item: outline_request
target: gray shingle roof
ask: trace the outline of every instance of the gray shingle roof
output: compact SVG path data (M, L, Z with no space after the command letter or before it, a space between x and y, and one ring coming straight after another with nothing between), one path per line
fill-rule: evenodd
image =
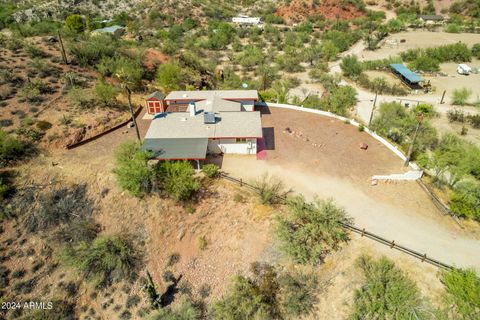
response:
M168 159L172 160L177 159L205 159L207 150L208 140L207 138L186 138L156 139L146 138L141 149L145 151L150 151L154 153L154 157L160 159Z
M260 112L255 112L240 111L236 112L219 112L215 114L216 120L215 124L204 124L204 113L198 113L192 118L188 112L170 113L160 114L153 119L147 132L145 139L168 138L255 138L262 138L262 129Z
M158 91L156 91L154 92L144 98L146 99L157 98L157 99L162 100L165 98L165 95L162 93Z

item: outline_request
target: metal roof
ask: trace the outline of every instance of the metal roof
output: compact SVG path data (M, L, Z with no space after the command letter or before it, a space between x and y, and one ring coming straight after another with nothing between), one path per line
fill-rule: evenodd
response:
M436 21L444 20L444 17L440 15L419 15L418 18L425 20L429 20Z
M145 138L144 142L141 149L145 151L150 151L154 153L154 157L160 159L168 159L172 160L177 159L206 159L208 140L207 138L171 138L169 139Z
M168 113L164 113L157 116L153 119L144 139L169 138L248 138L262 138L262 129L260 112L254 112L240 111L238 112L220 112L215 114L215 123L211 124L204 124L204 113L198 113L194 116L190 116L189 112Z
M406 79L408 82L413 83L417 83L423 81L423 79L418 75L414 72L412 71L402 64L390 64L390 67L393 69Z
M112 26L106 27L94 30L93 32L106 33L113 33L120 29L124 29L124 27L118 25L114 25Z
M145 97L146 100L153 98L158 98L156 99L163 100L165 97L166 96L162 93L158 91L156 91Z
M222 99L233 99L258 100L258 94L257 90L203 90L199 91L173 91L168 94L165 100L203 100L212 99L216 96Z

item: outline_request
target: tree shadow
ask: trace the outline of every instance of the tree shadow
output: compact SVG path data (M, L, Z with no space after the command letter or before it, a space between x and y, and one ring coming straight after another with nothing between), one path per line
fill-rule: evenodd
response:
M179 292L178 285L178 284L183 276L184 275L179 275L179 277L175 279L175 277L172 282L169 286L168 286L166 291L160 296L160 306L163 308L173 303L175 299L175 295Z

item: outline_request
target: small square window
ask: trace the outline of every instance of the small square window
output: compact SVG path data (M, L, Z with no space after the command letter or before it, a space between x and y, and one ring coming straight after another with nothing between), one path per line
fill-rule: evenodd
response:
M245 138L237 138L236 141L236 143L246 143L247 139Z

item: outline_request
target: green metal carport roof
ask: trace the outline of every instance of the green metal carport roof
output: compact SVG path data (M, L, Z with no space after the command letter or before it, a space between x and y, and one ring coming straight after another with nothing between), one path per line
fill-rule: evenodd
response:
M163 160L179 160L183 159L194 160L201 160L206 159L207 148L208 142L208 138L149 138L144 140L142 150L153 152L155 158Z
M390 67L400 74L401 75L409 82L413 84L423 81L423 79L418 75L414 72L412 71L402 64L390 64Z

